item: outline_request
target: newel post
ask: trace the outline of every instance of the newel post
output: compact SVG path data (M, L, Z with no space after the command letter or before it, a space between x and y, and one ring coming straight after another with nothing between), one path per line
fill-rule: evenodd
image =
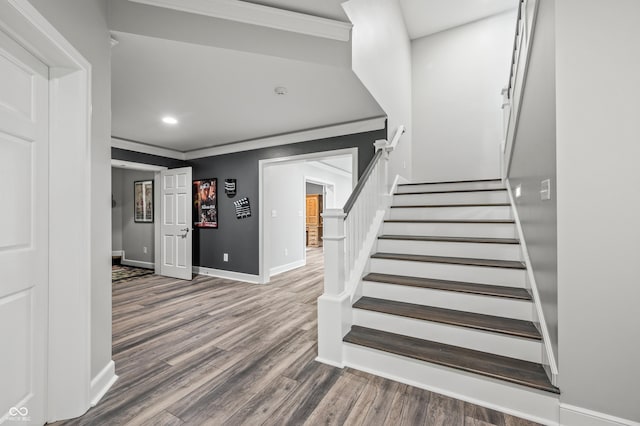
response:
M342 209L326 209L323 214L324 275L324 293L318 299L318 361L339 367L343 367L342 352L342 338L348 331L351 325L347 315L350 300L349 296L345 291L345 240L344 222L345 214Z

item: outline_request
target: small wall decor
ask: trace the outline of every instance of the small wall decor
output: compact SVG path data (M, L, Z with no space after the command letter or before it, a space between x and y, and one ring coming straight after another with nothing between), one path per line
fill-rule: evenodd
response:
M134 222L152 223L154 218L153 209L154 205L153 200L153 180L147 180L143 181L134 181Z
M225 179L224 187L226 195L230 198L234 197L236 194L236 179Z
M217 209L217 179L211 179L193 181L193 198L194 202L193 217L194 226L201 228L218 228Z
M235 209L236 211L236 215L237 219L247 218L251 216L251 210L249 200L246 196L234 202Z

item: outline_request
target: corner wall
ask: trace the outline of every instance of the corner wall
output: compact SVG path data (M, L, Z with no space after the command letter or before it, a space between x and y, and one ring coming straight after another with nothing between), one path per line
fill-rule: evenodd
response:
M110 216L111 212L110 185L111 95L110 39L106 21L107 17L107 2L103 0L76 1L72 0L28 0L91 64L91 87L92 110L91 133L91 212L86 212L91 218L91 377L96 378L111 362L111 245Z
M640 168L638 164L640 157L640 54L640 28L637 23L640 12L640 2L633 0L606 2L599 0L563 0L556 2L556 67L557 101L558 289L561 421L564 426L630 424L640 422L640 369L638 365L640 351L638 302L640 298L640 253L638 247L640 239ZM601 417L598 422L572 406L628 420L615 423Z
M502 99L501 90L508 82L516 16L516 11L510 11L412 41L413 74L413 156L416 162L413 172L414 181L448 181L478 179L488 179L500 177L500 146L503 138L501 105Z

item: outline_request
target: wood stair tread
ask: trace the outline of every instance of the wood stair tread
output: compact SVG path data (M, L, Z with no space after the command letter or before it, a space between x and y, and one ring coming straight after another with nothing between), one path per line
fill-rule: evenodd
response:
M489 192L502 191L506 191L506 188L493 188L495 189L487 188L483 188L479 189L466 189L446 190L428 191L408 192L394 193L394 195L411 195L432 194L458 193L481 192Z
M515 219L387 219L383 221L386 223L456 223L491 224L515 224Z
M420 182L412 183L398 184L398 186L406 186L419 185L442 184L464 183L485 182L496 182L501 181L503 180L499 178L495 178L493 179L489 179L467 180L450 181L428 182Z
M505 381L556 394L560 393L559 389L551 384L541 364L530 362L436 342L381 331L359 326L353 326L351 330L344 338L344 342L367 347L422 361L440 365Z
M375 298L364 296L353 304L353 308L371 311L421 320L491 332L523 338L538 340L542 339L540 333L533 323L529 321L520 320L442 308Z
M380 235L378 239L393 240L422 241L443 242L477 243L500 244L519 244L519 240L512 238L497 238L475 237L460 237L438 236L401 235Z
M395 205L389 206L392 208L439 208L462 207L499 207L510 206L510 203L465 203L463 204L438 204L416 205Z
M366 281L408 286L447 291L472 294L531 301L532 299L531 295L526 289L522 288L482 284L463 282L442 280L427 278L404 276L376 273L369 273L362 279Z
M525 263L518 261L488 259L481 259L439 256L409 254L387 253L379 252L372 255L372 258L389 260L412 261L422 262L441 263L461 265L466 265L484 267L492 267L512 269L526 269Z

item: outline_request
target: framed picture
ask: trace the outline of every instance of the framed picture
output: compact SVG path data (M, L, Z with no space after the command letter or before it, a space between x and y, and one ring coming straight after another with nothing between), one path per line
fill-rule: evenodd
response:
M143 181L134 181L134 222L153 223L154 214L153 209L154 209L153 194L153 180L147 180Z
M217 181L216 177L211 179L208 179L193 181L193 198L194 202L193 215L193 222L195 227L202 228L218 228L217 209Z

